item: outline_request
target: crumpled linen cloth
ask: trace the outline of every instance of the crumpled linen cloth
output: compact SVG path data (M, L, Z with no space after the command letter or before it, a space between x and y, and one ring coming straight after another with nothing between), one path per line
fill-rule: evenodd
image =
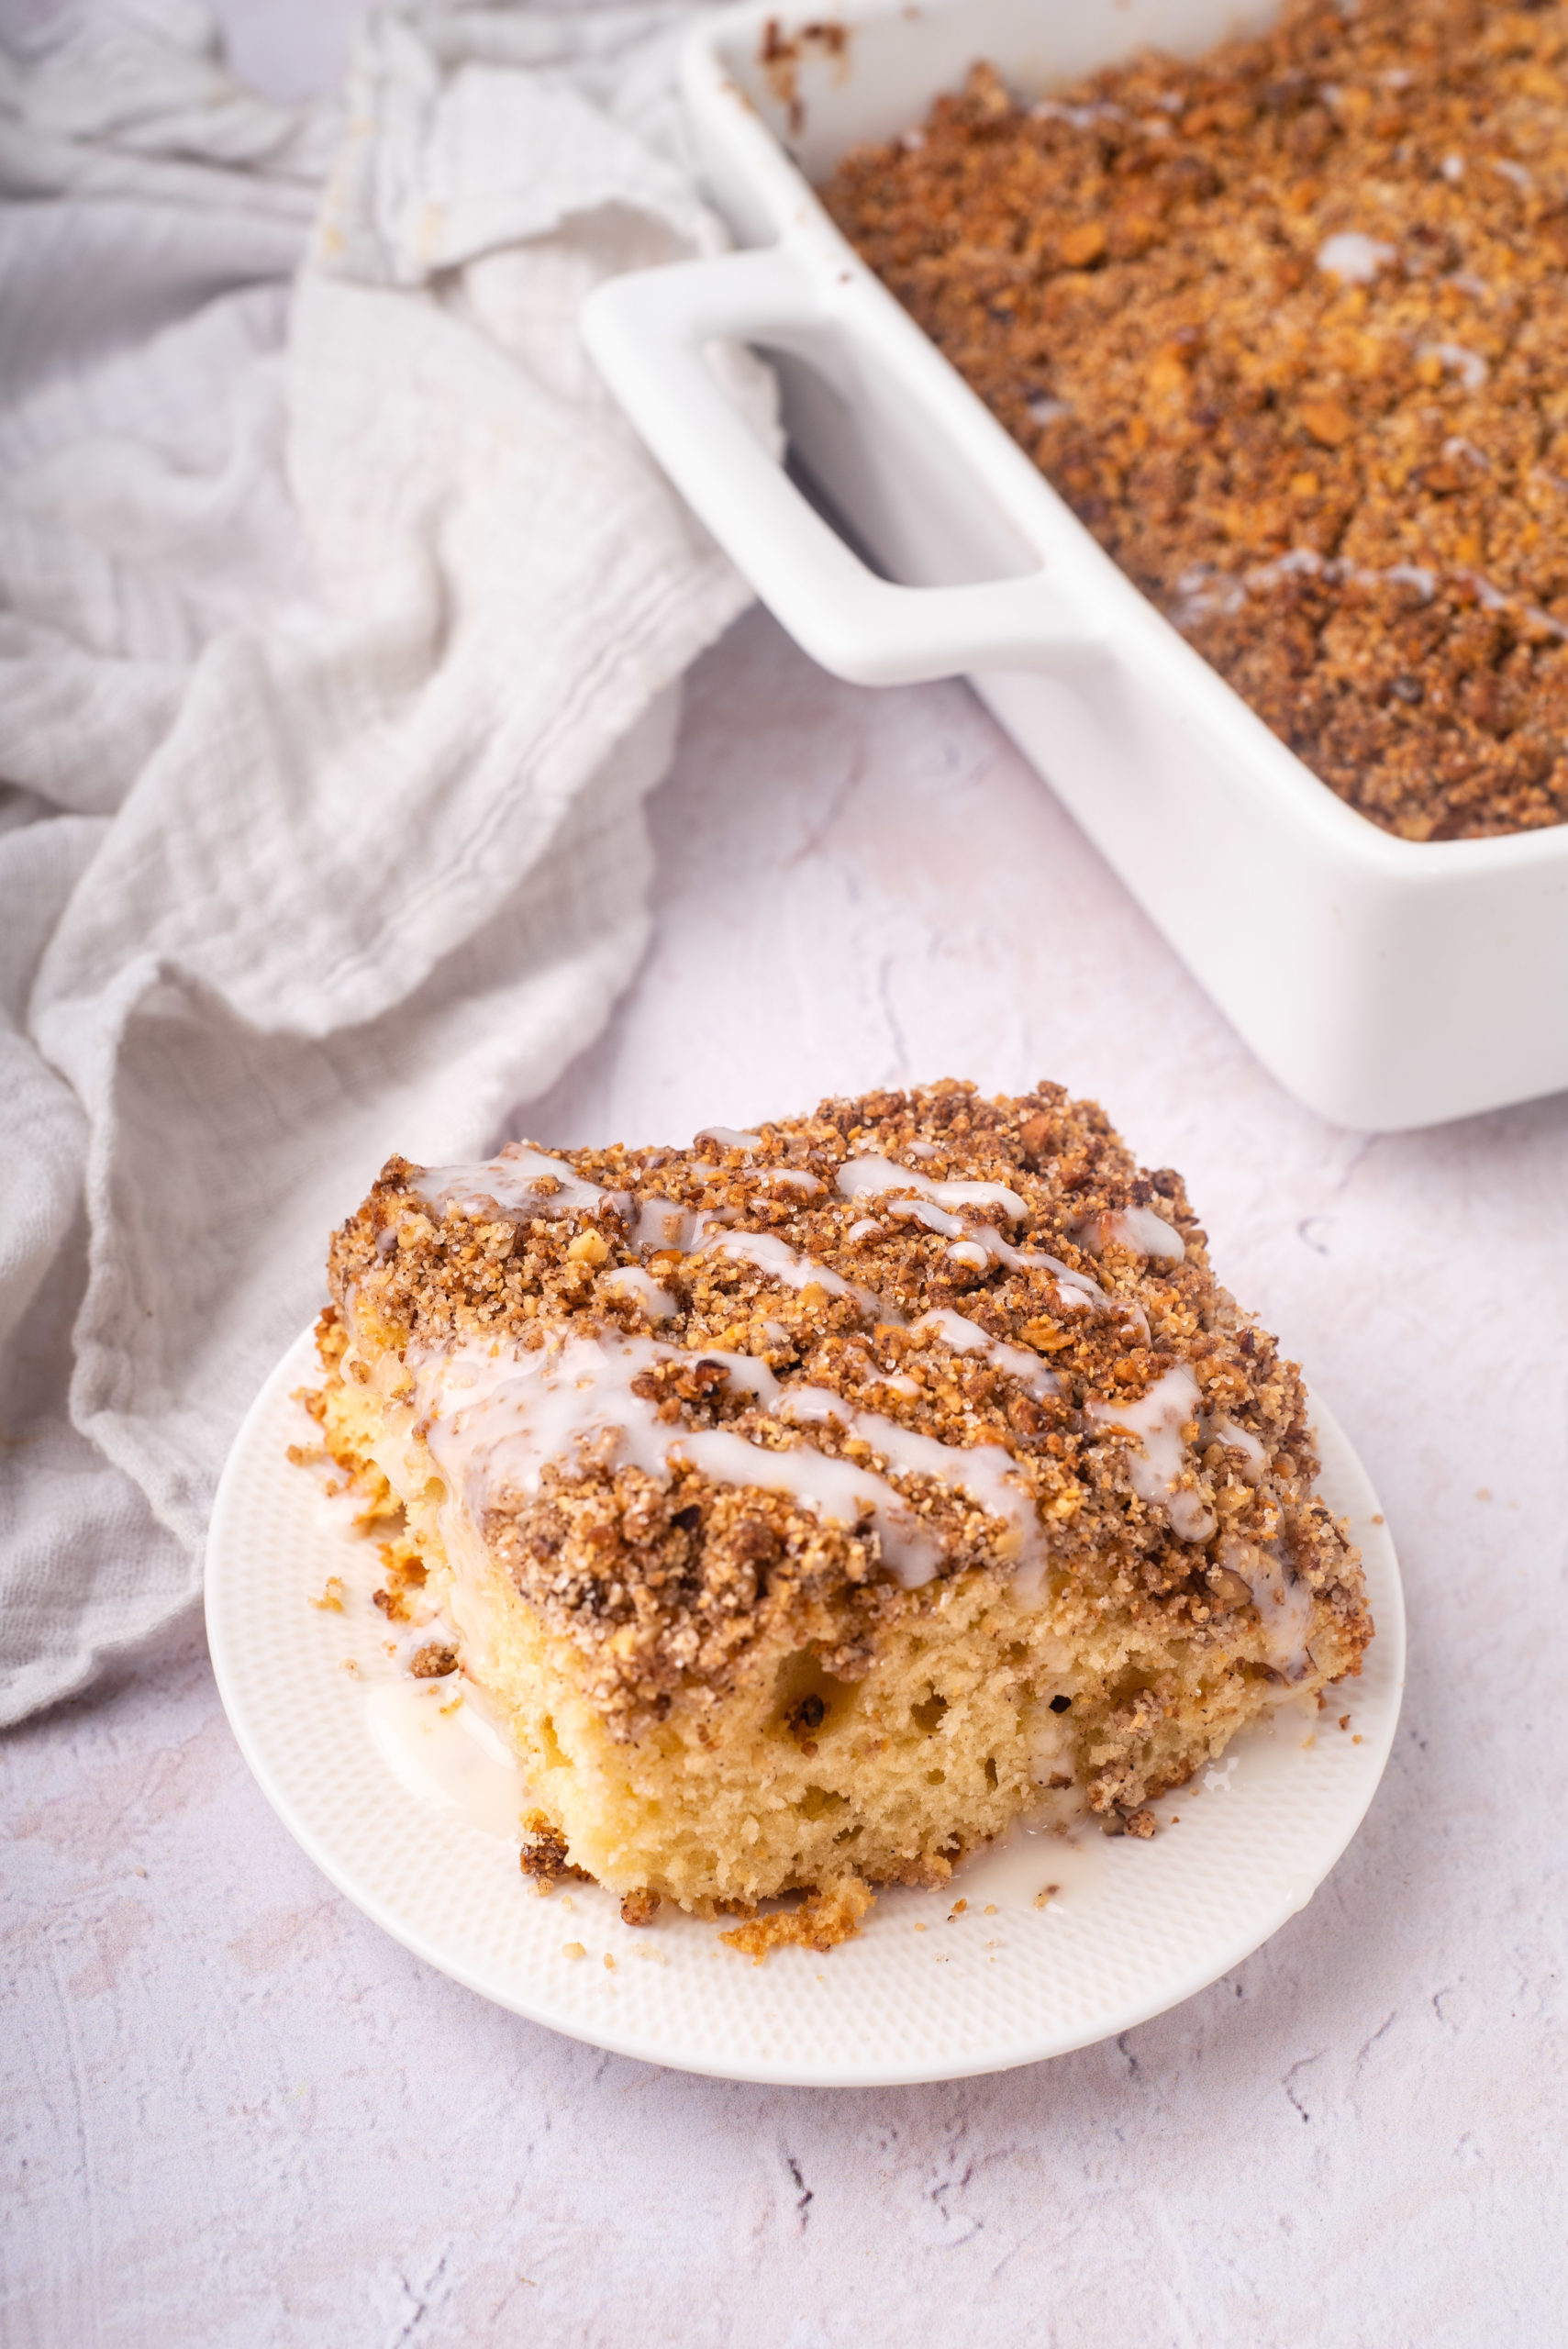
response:
M746 590L659 475L593 375L573 328L582 295L602 275L721 245L680 156L670 85L679 8L392 7L366 23L344 108L274 106L228 75L207 16L187 0L86 0L0 50L0 1720L65 1696L193 1600L209 1500L227 1447L261 1380L319 1302L325 1240L394 1148L432 1162L484 1152L512 1108L547 1087L600 1026L643 949L649 857L640 804L671 756L681 672L746 602ZM764 430L765 384L733 369Z

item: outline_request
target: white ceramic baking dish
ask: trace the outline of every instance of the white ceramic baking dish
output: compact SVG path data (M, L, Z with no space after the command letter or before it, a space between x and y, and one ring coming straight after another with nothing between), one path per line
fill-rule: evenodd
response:
M684 94L709 190L746 250L611 282L587 306L584 328L600 370L678 487L791 634L828 670L871 685L964 674L1274 1076L1323 1116L1352 1127L1392 1130L1455 1118L1568 1087L1568 827L1490 841L1414 844L1385 835L1323 786L1118 572L1001 426L840 237L811 192L851 145L912 126L984 56L1016 87L1037 94L1148 43L1195 55L1235 29L1262 29L1277 12L1272 0L873 0L832 10L745 6L699 22L684 54ZM782 466L721 391L703 351L726 337L766 351L779 366L792 467Z

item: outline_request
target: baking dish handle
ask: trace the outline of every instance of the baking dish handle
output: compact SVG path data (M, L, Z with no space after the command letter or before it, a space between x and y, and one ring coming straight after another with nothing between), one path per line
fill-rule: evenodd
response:
M723 391L703 356L704 346L718 338L757 342L810 334L855 335L857 322L827 284L781 246L629 273L595 288L581 313L584 340L603 377L673 484L788 632L826 669L853 683L877 685L922 681L973 671L1052 666L1063 658L1081 659L1104 640L1082 617L1073 618L1046 584L1044 573L958 586L910 587L879 579L817 514Z

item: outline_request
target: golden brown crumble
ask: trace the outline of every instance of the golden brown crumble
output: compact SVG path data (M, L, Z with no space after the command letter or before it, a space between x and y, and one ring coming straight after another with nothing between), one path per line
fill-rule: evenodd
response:
M373 1604L393 1622L414 1621L417 1609L409 1605L410 1597L422 1591L427 1580L427 1568L415 1544L406 1533L377 1546L385 1579L383 1586L373 1591ZM362 1464L352 1472L361 1480L367 1474L380 1478L380 1472L371 1464ZM347 1465L354 1455L341 1451L334 1453L341 1464ZM362 1526L366 1520L362 1514L356 1523Z
M1154 1813L1145 1807L1131 1809L1123 1808L1109 1814L1103 1822L1103 1831L1109 1835L1125 1834L1144 1840L1151 1838L1157 1831L1158 1822Z
M849 155L823 194L840 227L1021 444L1109 553L1291 748L1352 807L1414 841L1480 837L1562 823L1568 804L1568 5L1496 8L1478 0L1367 0L1352 12L1306 0L1267 38L1235 41L1192 63L1146 52L1037 105L1016 101L984 65L914 134Z
M849 1876L804 1898L796 1906L748 1920L719 1934L720 1941L761 1965L776 1947L806 1946L821 1954L858 1934L861 1921L873 1904L874 1893L857 1877Z
M707 1349L763 1359L782 1384L830 1388L851 1405L948 1444L1004 1446L1035 1499L1051 1591L1200 1648L1222 1645L1246 1587L1218 1561L1227 1534L1274 1544L1334 1618L1350 1662L1371 1634L1355 1552L1310 1486L1315 1472L1299 1373L1212 1278L1203 1232L1172 1169L1140 1170L1099 1108L1046 1083L1023 1098L983 1099L970 1085L944 1083L822 1105L814 1116L766 1124L753 1144L634 1152L617 1147L558 1152L562 1168L632 1199L629 1216L611 1203L530 1216L465 1198L437 1216L419 1190L420 1171L395 1157L331 1245L332 1291L364 1346L416 1358L475 1337L538 1346L545 1334L653 1335L673 1353L639 1384L673 1431L723 1424L771 1449L806 1442L861 1461L878 1457L839 1420L788 1426L733 1381ZM674 1700L717 1703L757 1646L784 1627L818 1654L824 1692L864 1675L876 1632L917 1599L884 1572L875 1528L822 1520L788 1494L728 1486L678 1461L663 1484L589 1447L545 1469L536 1495L503 1493L481 1529L520 1593L582 1655L587 1689L619 1735L637 1736ZM1136 1398L1177 1363L1189 1366L1204 1403L1263 1446L1268 1473L1256 1482L1244 1449L1192 1429L1192 1491L1217 1520L1208 1543L1176 1540L1164 1507L1140 1500L1129 1481L1126 1441L1084 1416L1090 1398ZM1003 1218L1016 1248L1045 1252L1099 1285L1104 1303L1067 1312L1050 1267L954 1262L949 1236L835 1186L845 1160L874 1154L940 1182L1003 1182L1025 1205L1023 1218ZM730 1231L768 1233L856 1288L791 1287L738 1256L633 1244L638 1208L651 1199L728 1216ZM899 1487L940 1544L943 1577L978 1567L1011 1578L1010 1530L945 1480L903 1475ZM1051 1367L1061 1391L1040 1400L1004 1365L909 1326L932 1308L961 1305L967 1320ZM1152 1208L1185 1240L1183 1262L1144 1257L1101 1220L1129 1208ZM654 1274L676 1309L655 1325L616 1273L633 1264ZM1170 1692L1139 1685L1125 1695L1126 1725L1156 1720ZM1142 1798L1107 1767L1095 1801L1106 1808ZM798 1703L790 1728L809 1742L812 1708Z
M591 1881L584 1871L571 1863L562 1832L543 1811L535 1809L523 1819L524 1839L518 1859L522 1874L547 1887L558 1882L570 1880Z

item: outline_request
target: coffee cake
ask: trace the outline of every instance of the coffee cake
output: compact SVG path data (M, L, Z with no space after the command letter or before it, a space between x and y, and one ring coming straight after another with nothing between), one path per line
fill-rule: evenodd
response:
M487 1164L424 1169L395 1157L331 1244L319 1413L330 1449L404 1524L386 1545L386 1610L430 1627L416 1669L466 1672L507 1724L531 1789L525 1869L585 1871L644 1922L664 1898L704 1915L802 1890L813 1898L778 1931L824 1942L852 1930L874 1885L933 1882L1014 1822L1062 1824L1086 1808L1112 1832L1152 1833L1151 1804L1275 1704L1355 1673L1371 1632L1357 1552L1320 1498L1300 1375L1217 1282L1179 1175L1139 1168L1099 1109L1051 1085L1009 1099L949 1082L840 1102L745 1133L711 1128L685 1150L509 1148Z

